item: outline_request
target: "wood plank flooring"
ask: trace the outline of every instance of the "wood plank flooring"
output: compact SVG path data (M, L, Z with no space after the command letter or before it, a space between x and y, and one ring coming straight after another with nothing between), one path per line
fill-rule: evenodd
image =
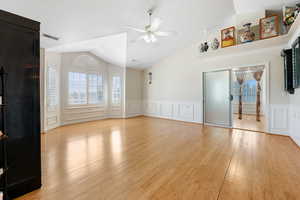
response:
M43 188L19 198L17 200L295 200L300 199L300 149L287 137L269 135L260 133L211 127L205 127L195 124L159 119L143 117L138 118L105 120L62 127L51 131L42 136Z
M243 120L238 119L238 114L234 114L233 117L233 126L234 128L248 130L262 132L268 132L266 124L267 124L266 120L264 116L261 116L261 121L259 122L256 121L256 116L254 115L249 115L243 114L242 119Z

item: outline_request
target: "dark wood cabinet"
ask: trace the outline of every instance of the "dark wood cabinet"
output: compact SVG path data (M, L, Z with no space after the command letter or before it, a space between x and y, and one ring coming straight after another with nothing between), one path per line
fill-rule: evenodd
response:
M5 82L6 101L2 103L8 104L5 108L5 128L4 132L8 135L7 146L7 158L8 168L7 175L8 191L9 197L16 197L38 188L41 186L40 124L39 71L39 51L40 53L39 41L40 35L39 31L40 23L0 10L0 67L3 67L7 74Z

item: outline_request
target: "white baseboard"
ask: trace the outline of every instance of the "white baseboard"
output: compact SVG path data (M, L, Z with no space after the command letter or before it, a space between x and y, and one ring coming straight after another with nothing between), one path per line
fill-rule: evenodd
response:
M138 113L134 114L127 114L125 118L131 118L136 117L143 116L145 115L141 113Z

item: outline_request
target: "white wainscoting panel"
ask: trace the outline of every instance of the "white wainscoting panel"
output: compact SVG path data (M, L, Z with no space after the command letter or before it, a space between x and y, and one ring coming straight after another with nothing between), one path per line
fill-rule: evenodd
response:
M202 105L201 103L189 102L179 102L157 101L145 101L144 104L143 111L144 109L144 114L145 116L149 116L163 118L177 120L189 122L201 123L203 122L202 115Z
M168 117L166 118L170 117L171 118L174 114L174 104L166 103L161 103L160 106L160 112L163 117Z
M146 114L148 115L159 116L160 114L160 110L159 108L160 104L156 102L146 102L144 108Z
M269 107L269 129L270 133L284 135L289 135L289 107L288 105L276 104L271 104Z
M194 121L194 105L190 103L189 104L187 103L179 103L175 105L175 119L185 121L191 122L189 121Z
M65 108L62 113L62 119L61 121L62 125L71 124L80 122L91 121L106 118L107 116L107 111L105 106L97 106L93 107L79 107Z
M290 137L300 146L300 106L290 105L289 120L290 123L289 124L290 129L289 130Z

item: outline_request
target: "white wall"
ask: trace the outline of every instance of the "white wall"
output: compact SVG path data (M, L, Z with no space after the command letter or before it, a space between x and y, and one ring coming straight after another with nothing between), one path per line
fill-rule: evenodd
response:
M126 71L126 117L129 117L138 116L142 114L142 101L143 93L142 95L143 85L143 71L129 68L127 68Z
M193 46L168 58L145 71L145 79L150 70L153 74L153 81L152 85L145 84L144 93L144 98L151 100L165 100L188 101L202 101L202 72L207 71L211 71L223 68L232 67L236 67L248 65L254 65L264 63L270 63L270 104L288 104L288 98L286 92L284 92L283 61L280 55L281 47L275 47L256 52L252 52L251 54L242 54L223 57L216 57L210 60L206 60L202 61L198 55L197 46Z
M230 54L230 49L227 54L206 59L202 56L199 56L197 48L199 44L195 44L183 50L155 65L151 68L145 71L144 76L146 80L149 71L153 72L153 82L151 86L144 81L144 89L145 109L146 115L165 117L173 119L178 119L186 121L202 122L202 72L207 71L211 71L223 68L232 67L239 67L247 65L253 65L265 63L269 64L270 74L270 92L269 90L270 105L269 109L270 115L270 131L274 133L288 134L288 120L287 118L289 98L284 90L283 63L280 53L282 46L277 46L269 48L259 49L255 51Z

